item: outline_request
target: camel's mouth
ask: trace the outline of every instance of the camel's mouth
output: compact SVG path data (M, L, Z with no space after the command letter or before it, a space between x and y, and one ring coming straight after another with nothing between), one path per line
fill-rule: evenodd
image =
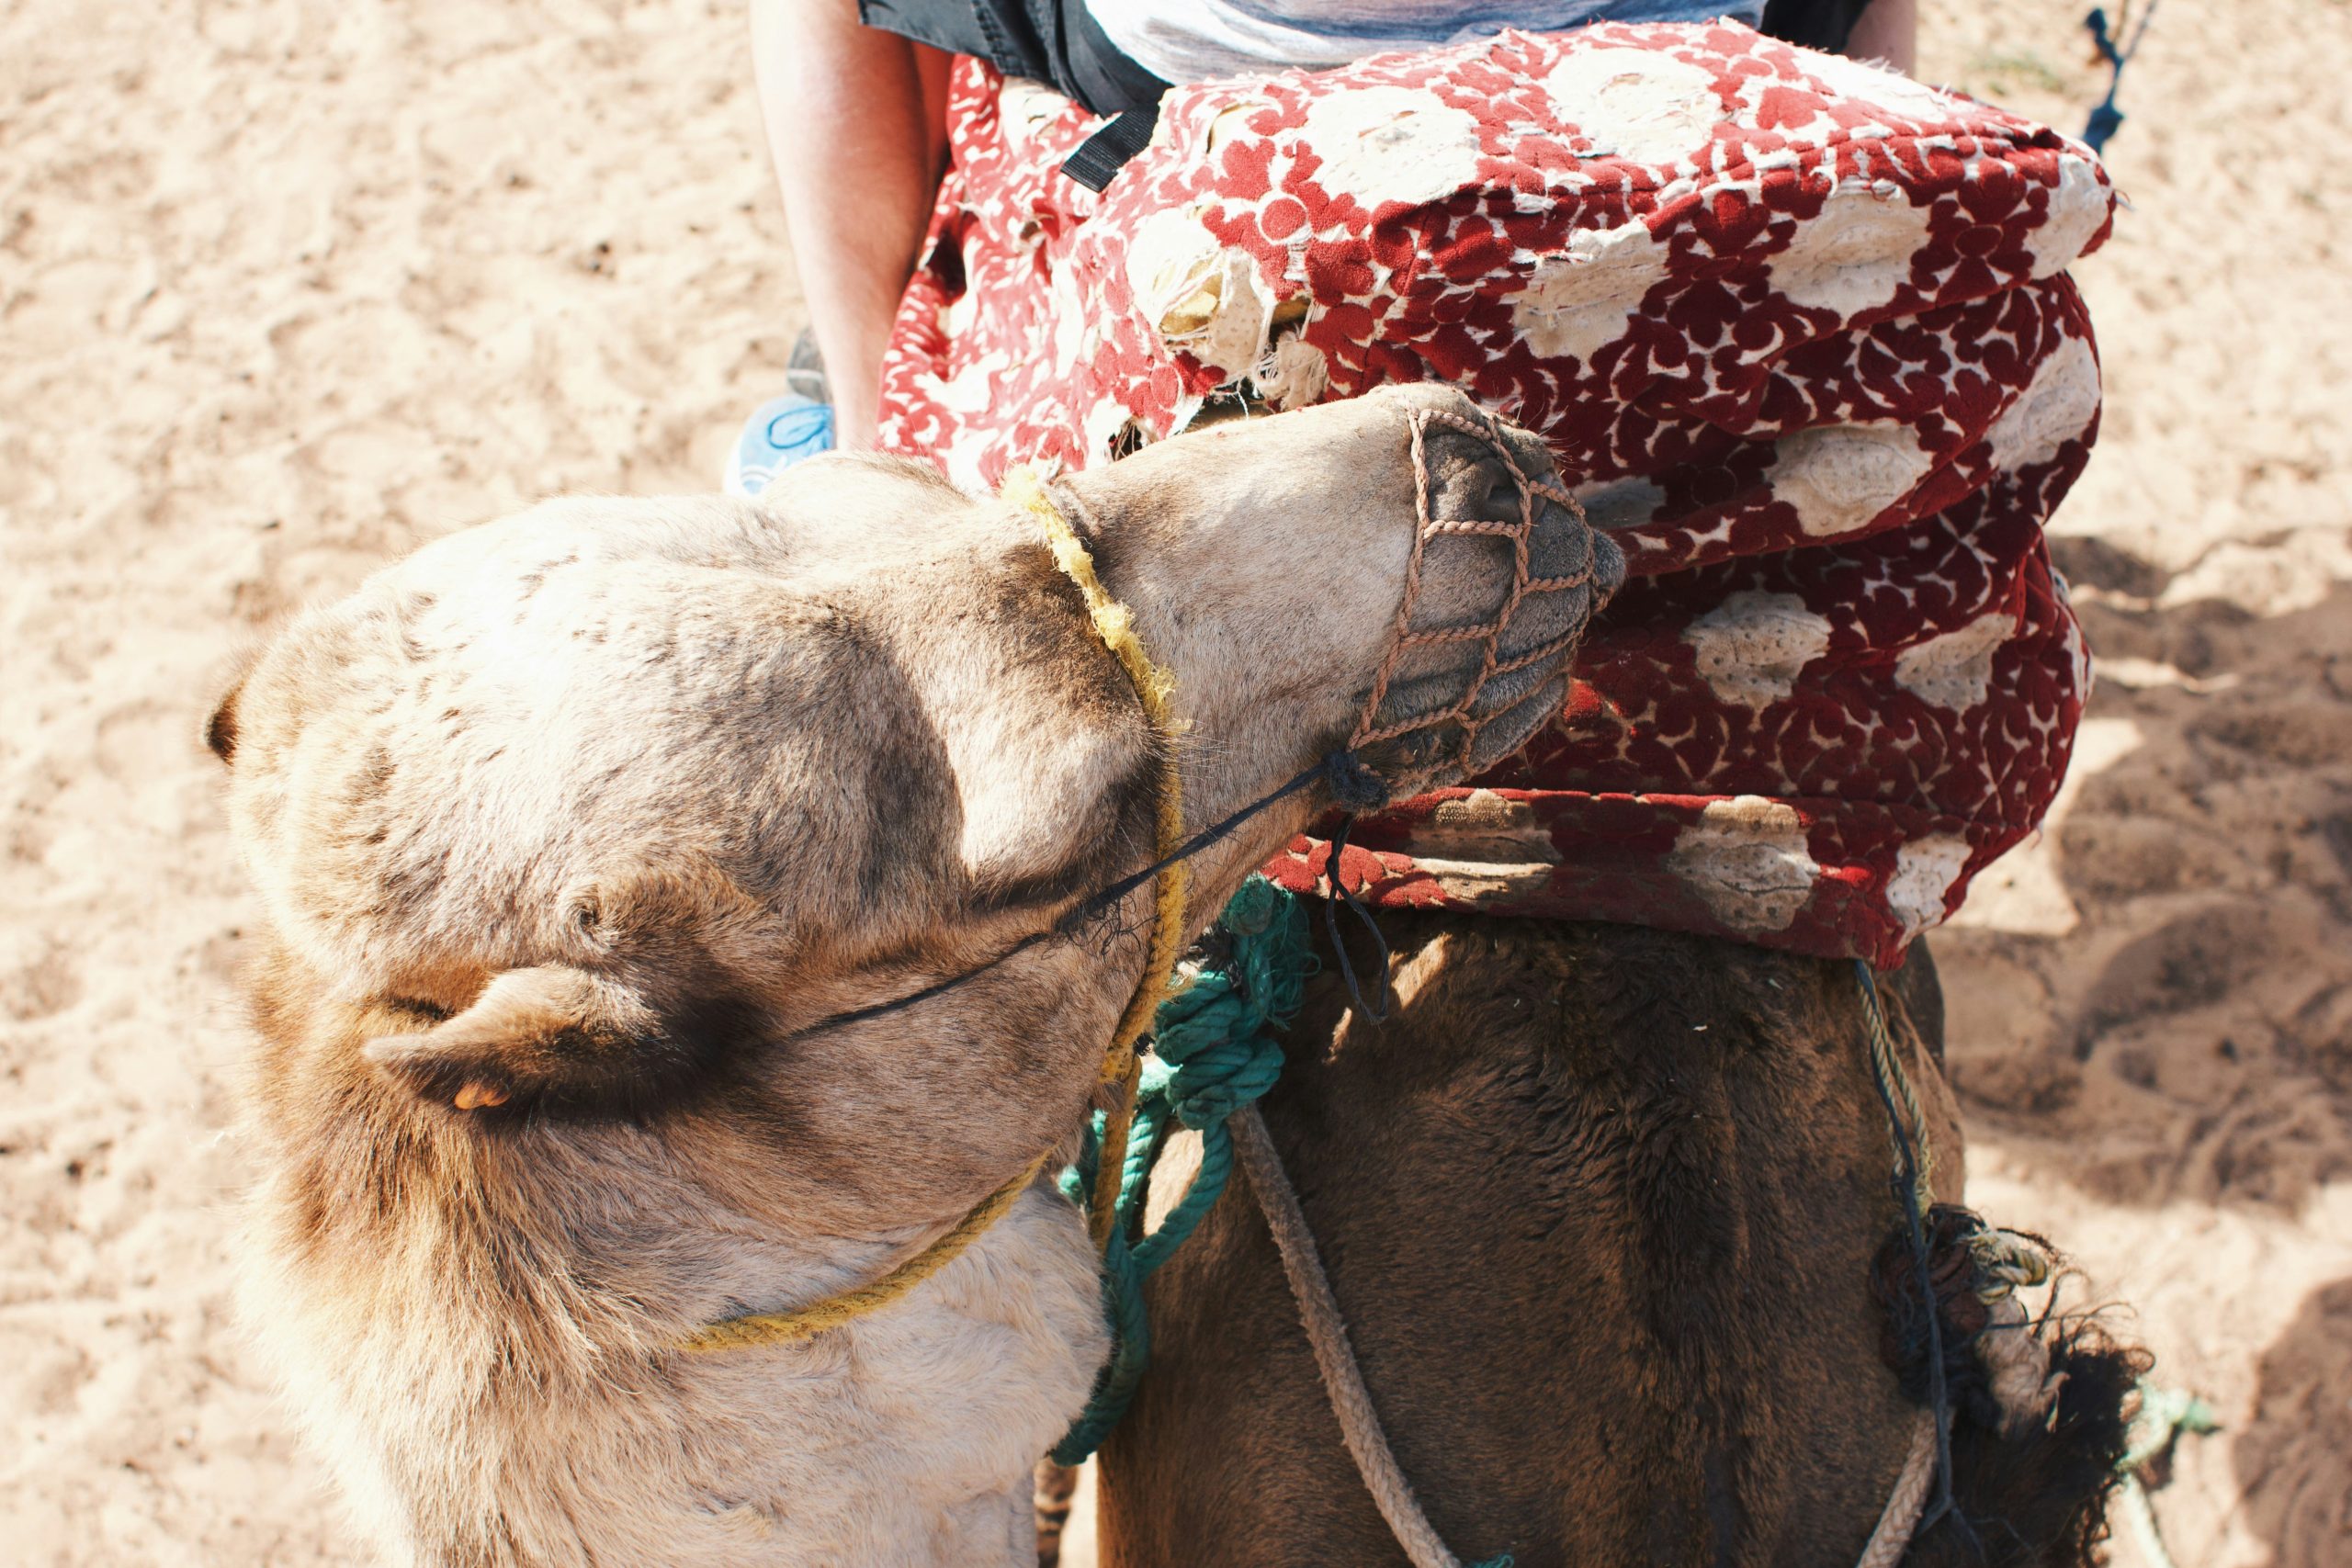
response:
M1494 679L1481 695L1486 713L1464 750L1461 728L1456 722L1434 727L1364 750L1365 762L1385 777L1436 769L1472 777L1501 763L1524 746L1566 702L1567 680L1564 671L1556 667L1516 671ZM1443 704L1459 684L1450 677L1429 676L1394 693L1402 705Z

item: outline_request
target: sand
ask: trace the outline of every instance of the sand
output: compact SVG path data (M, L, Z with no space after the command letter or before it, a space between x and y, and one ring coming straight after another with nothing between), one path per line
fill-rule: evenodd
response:
M290 606L343 590L388 553L551 492L708 489L742 409L775 389L801 310L765 169L737 4L198 4L116 7L21 0L0 16L0 1558L30 1563L337 1563L364 1561L229 1322L225 1238L243 1166L232 1142L243 1037L230 976L253 906L240 888L198 728L240 649ZM2159 1376L2211 1398L2225 1429L2184 1441L2154 1503L2184 1564L2352 1562L2352 511L2347 194L2324 160L2351 142L2352 28L2332 0L2167 7L2129 78L2112 168L2133 204L2108 251L2082 268L2104 348L2111 403L2098 457L2055 526L2105 670L2062 813L1939 939L1980 1206L2061 1240L2159 1357ZM1923 71L2075 127L2103 85L2084 64L2074 0L1933 0Z

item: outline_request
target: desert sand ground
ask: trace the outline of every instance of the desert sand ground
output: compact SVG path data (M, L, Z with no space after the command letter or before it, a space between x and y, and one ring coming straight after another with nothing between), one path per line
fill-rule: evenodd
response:
M775 389L801 310L763 155L737 5L715 0L305 5L294 0L12 0L0 17L0 1559L24 1563L339 1563L365 1559L251 1367L226 1311L242 1032L230 976L252 908L233 867L198 726L236 650L292 605L343 590L390 552L554 491L707 490L742 409ZM2352 141L2352 17L2342 0L2222 0L2165 7L2128 81L2112 167L2132 207L2082 274L2102 336L2110 398L2101 449L2055 528L2104 671L2063 810L2043 838L1987 877L1959 926L1940 937L1980 1207L2062 1240L2159 1358L2158 1377L2210 1397L2224 1429L2184 1441L2154 1503L2182 1564L2352 1563L2352 500L2351 198L2334 162ZM2077 129L2105 74L2086 65L2076 0L1930 0L1922 71Z

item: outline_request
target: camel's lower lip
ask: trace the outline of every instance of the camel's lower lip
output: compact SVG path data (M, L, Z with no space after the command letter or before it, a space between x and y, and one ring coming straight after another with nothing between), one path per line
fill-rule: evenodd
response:
M1467 682L1456 675L1431 673L1396 681L1383 704L1382 722L1406 722L1450 713L1458 705ZM1544 662L1494 676L1484 684L1471 706L1471 716L1482 722L1523 702L1528 695L1557 675L1557 662Z
M1554 669L1535 673L1540 677L1527 694L1498 711L1480 730L1466 772L1475 775L1499 764L1522 747L1558 714L1566 699L1566 672Z
M1541 666L1498 678L1485 688L1476 716L1480 726L1465 772L1475 774L1494 767L1518 750L1559 712L1566 699L1567 674L1556 667ZM1392 774L1441 765L1459 753L1462 731L1453 720L1446 719L1365 750L1365 761L1378 772ZM1399 709L1419 712L1442 712L1438 706L1410 707L1419 688L1442 689L1451 684L1440 677L1429 677L1394 688Z

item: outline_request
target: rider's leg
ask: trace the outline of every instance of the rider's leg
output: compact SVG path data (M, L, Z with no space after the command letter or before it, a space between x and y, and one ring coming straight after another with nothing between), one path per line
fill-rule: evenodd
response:
M1852 26L1842 52L1857 60L1881 60L1909 75L1916 72L1917 0L1871 0Z
M831 381L838 446L854 449L871 445L877 410L879 366L899 298L913 267L944 164L946 56L899 37L859 26L855 0L752 0L753 64L798 276Z

